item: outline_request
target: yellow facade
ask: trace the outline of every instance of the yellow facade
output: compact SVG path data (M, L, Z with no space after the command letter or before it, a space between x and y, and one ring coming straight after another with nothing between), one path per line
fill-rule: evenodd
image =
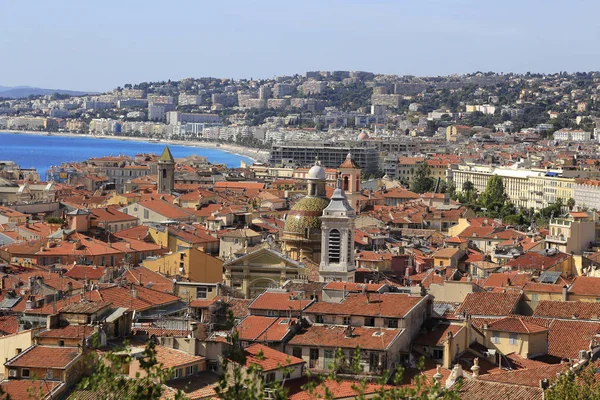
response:
M489 348L494 349L505 355L513 353L519 354L521 357L526 358L536 355L546 354L548 350L547 331L532 333L515 333L487 330L484 327L485 335L485 341L484 345Z
M147 259L143 261L143 266L153 271L158 272L167 276L177 276L184 277L196 282L215 283L222 281L223 271L223 262L220 260L198 249L192 248L184 249L186 250L171 253L155 259Z

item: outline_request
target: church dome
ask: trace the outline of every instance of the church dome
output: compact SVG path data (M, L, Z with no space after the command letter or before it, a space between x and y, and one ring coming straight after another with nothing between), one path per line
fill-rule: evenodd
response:
M329 200L321 197L304 197L295 204L290 211L285 221L284 229L284 233L305 234L306 228L310 228L310 234L315 229L320 235L321 223L321 217L324 209L329 205Z
M307 177L307 179L320 180L326 180L326 176L324 168L320 165L316 164L312 166L308 172Z

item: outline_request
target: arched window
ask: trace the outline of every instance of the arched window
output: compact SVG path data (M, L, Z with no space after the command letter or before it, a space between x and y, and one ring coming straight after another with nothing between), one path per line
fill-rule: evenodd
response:
M162 171L162 177L166 179L167 177L167 171L165 167Z
M343 189L344 191L348 191L349 189L349 180L348 176L345 176L343 179Z
M340 259L341 241L341 237L340 232L336 229L332 229L329 233L328 253L329 257L329 262L339 263Z

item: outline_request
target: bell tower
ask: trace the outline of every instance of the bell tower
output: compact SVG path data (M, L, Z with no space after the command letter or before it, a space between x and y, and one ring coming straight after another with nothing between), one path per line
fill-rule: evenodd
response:
M329 204L324 210L321 218L322 224L321 259L319 270L320 281L339 281L354 282L355 269L354 252L354 224L355 214L353 209L349 203L342 187L342 180L338 179L336 188Z
M356 213L360 212L358 201L361 195L360 188L361 169L354 161L351 153L348 153L345 160L338 168L339 175L342 181L342 188L346 195L349 202Z
M168 146L165 146L165 148L159 159L158 164L158 187L157 189L158 193L171 193L174 189L174 181L175 165L175 161L172 155Z

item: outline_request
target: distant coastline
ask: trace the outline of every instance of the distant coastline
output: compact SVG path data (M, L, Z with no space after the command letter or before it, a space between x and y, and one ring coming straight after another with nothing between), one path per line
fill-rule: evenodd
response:
M250 159L254 162L267 162L269 157L269 152L265 150L251 148L228 143L207 142L160 139L159 143L169 144L192 147L218 149L230 153L246 157ZM0 133L13 134L21 134L45 136L49 134L53 136L58 136L78 138L105 139L136 141L152 143L156 143L156 139L137 137L110 135L77 134L68 132L47 132L20 130L14 130L0 129Z

